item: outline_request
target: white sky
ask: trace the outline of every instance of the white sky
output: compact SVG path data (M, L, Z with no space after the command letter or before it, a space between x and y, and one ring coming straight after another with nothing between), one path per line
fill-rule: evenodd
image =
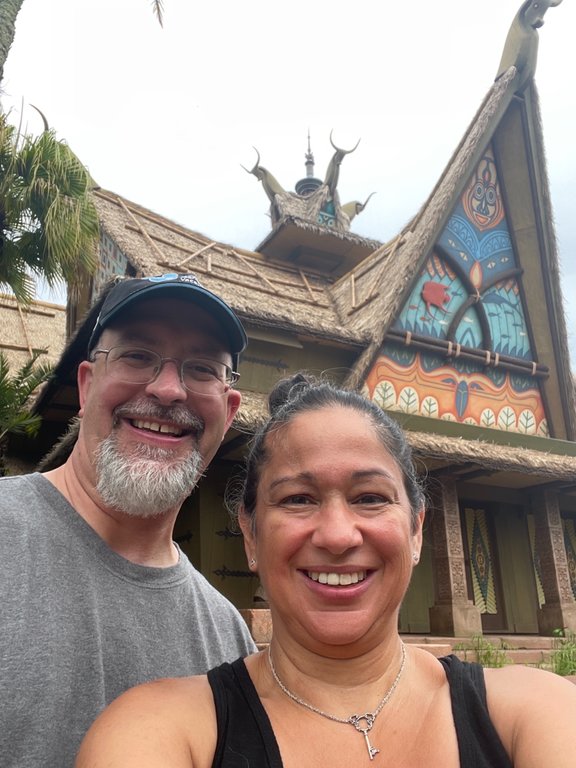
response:
M268 202L260 184L239 166L253 167L257 146L262 162L288 190L305 175L304 156L309 128L318 177L323 178L333 151L328 141L331 129L338 146L350 148L361 138L357 151L344 159L338 186L342 203L377 193L351 227L358 234L384 241L395 234L427 198L496 74L508 28L522 0L465 0L376 2L372 0L295 0L282 4L261 0L204 2L200 0L166 0L163 30L152 13L150 0L25 0L5 70L3 103L18 121L24 103L23 120L30 133L42 130L41 119L28 105L39 106L60 138L65 138L101 185L213 239L252 249L269 233ZM540 95L553 206L555 213L573 370L576 366L576 213L574 202L576 175L576 90L574 81L576 33L576 1L568 0L548 11L541 31L536 81Z

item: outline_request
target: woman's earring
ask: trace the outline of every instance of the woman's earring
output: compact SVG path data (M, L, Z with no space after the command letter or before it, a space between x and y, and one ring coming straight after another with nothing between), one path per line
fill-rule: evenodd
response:
M418 564L419 560L419 554L415 552L414 552L412 556L412 558L414 562L414 564Z
M253 568L256 564L256 560L253 558L251 558L249 562L250 567Z

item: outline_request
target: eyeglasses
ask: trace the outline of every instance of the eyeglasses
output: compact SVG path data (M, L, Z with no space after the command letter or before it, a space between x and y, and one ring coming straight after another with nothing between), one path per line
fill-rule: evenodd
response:
M180 381L187 390L196 394L211 395L222 395L239 380L240 375L223 362L202 358L192 358L181 361L175 358L165 357L151 350L126 346L116 346L109 349L96 349L92 354L92 362L97 354L106 355L106 373L115 380L137 384L149 384L156 379L166 362L174 362L179 369Z

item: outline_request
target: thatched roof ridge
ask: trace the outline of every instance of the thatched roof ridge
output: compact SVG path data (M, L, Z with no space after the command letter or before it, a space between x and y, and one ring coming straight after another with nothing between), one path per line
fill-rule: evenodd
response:
M407 431L407 436L415 457L426 459L449 459L451 464L466 464L471 463L486 470L499 471L517 471L521 473L557 481L564 481L576 484L576 457L545 452L522 447L499 445L484 441L442 436L433 433L413 432Z
M343 325L328 290L334 281L331 277L268 259L260 254L210 240L203 235L191 231L110 192L100 190L94 195L104 231L113 239L138 272L150 275L170 271L195 273L205 287L219 295L233 307L243 320L259 324L264 323L294 333L302 333L320 339L365 346L367 336Z
M282 218L275 226L273 231L267 235L265 239L258 245L257 250L263 250L268 242L274 239L277 231L284 226L291 224L299 228L321 236L327 235L327 228L313 222L308 219L302 218L295 215L289 215ZM376 249L382 245L380 241L360 236L349 231L345 231L335 228L329 228L328 232L332 236L354 245L358 245Z

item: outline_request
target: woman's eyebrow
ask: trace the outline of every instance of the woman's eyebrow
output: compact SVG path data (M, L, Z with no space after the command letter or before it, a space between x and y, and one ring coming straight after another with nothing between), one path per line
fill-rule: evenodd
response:
M307 482L311 482L313 479L313 474L309 472L303 472L292 475L288 475L280 477L272 481L270 485L270 489L273 489L283 484L302 481Z
M351 473L354 480L361 480L375 477L385 479L396 483L396 480L392 474L386 470L377 468L360 470ZM292 475L288 475L277 478L271 482L270 489L273 489L283 484L294 482L312 482L315 478L313 473L309 472L302 472Z

